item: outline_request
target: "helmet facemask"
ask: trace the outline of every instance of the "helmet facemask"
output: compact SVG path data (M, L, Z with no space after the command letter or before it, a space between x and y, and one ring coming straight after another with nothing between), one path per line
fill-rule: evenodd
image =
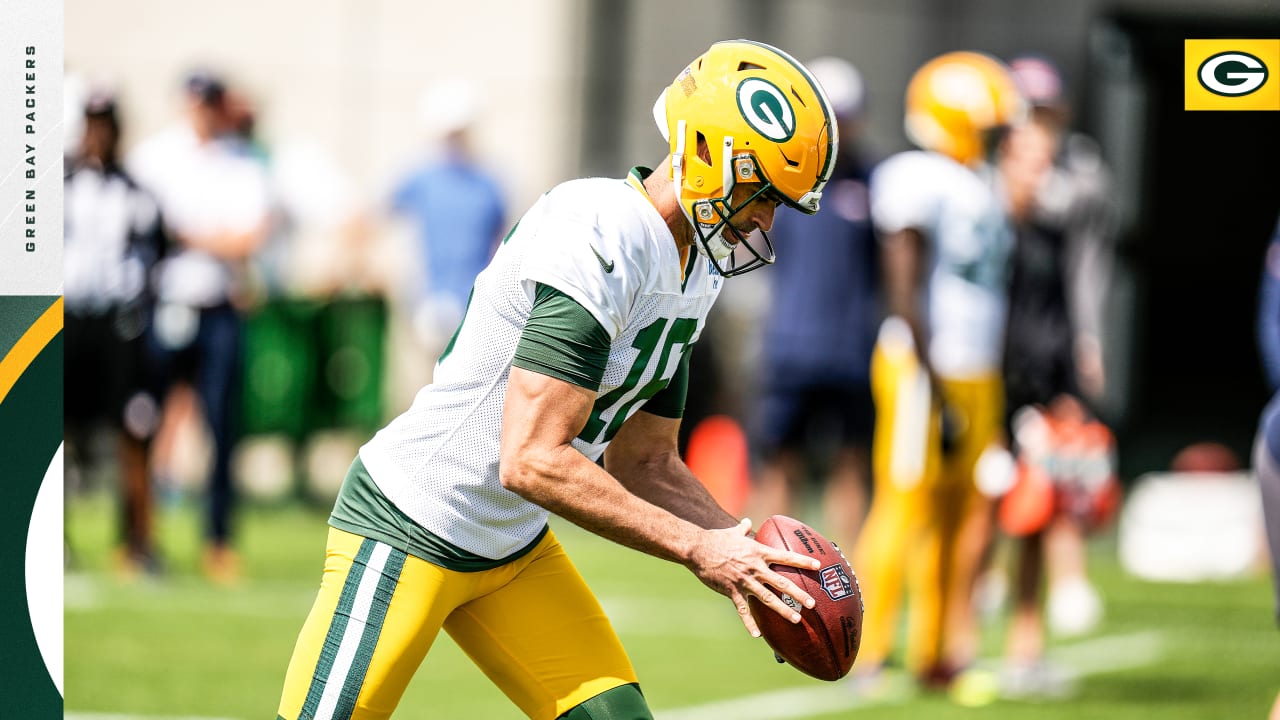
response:
M674 187L680 205L693 227L697 251L709 259L717 272L725 278L746 273L774 262L775 254L770 238L763 227L743 234L731 221L754 202L763 199L776 205L782 202L777 192L762 172L750 153L733 153L733 137L724 137L722 154L723 196L687 201L684 196L680 174L683 168L683 153L677 153L673 158ZM735 205L734 195L740 181L760 183L757 189ZM749 238L757 233L763 247L757 248ZM749 255L750 259L740 260L744 255Z

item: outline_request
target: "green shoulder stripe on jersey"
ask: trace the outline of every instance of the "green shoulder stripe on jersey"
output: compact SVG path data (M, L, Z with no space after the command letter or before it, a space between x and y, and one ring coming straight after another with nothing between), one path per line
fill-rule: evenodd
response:
M685 292L689 281L695 273L695 269L702 257L700 253L694 248L689 248L689 257L686 263L683 274L683 279L681 285L681 290Z
M550 376L598 392L608 358L611 342L608 334L596 319L574 299L551 286L538 283L531 315L523 330L512 361L512 366Z
M636 182L639 186L639 190L645 194L648 195L643 183L653 173L653 169L643 166L633 166L628 173L628 177Z
M546 527L527 545L509 556L496 560L480 556L458 547L422 527L407 516L381 492L358 456L346 475L328 524L344 531L383 542L391 547L447 569L462 572L482 571L502 566L524 556L540 542L547 531Z
M685 410L689 375L689 368L692 351L690 347L685 347L674 375L669 384L646 402L641 409L646 412L663 417L674 419L681 419Z
M474 284L469 293L468 300L462 318L459 323L442 353L436 362L443 361L452 351L465 321L467 312L474 296Z
M508 242L515 233L519 226L519 221L517 221L511 228L507 234L503 238L500 244L504 245Z

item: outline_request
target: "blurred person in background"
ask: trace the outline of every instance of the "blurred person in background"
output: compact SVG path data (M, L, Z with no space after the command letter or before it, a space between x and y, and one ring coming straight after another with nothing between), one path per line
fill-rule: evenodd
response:
M1000 148L997 179L1014 232L1004 349L1005 427L1017 463L1013 483L1000 502L998 516L1001 529L1017 541L1013 618L1006 642L1006 664L1001 673L1001 691L1010 697L1057 696L1069 691L1069 677L1044 661L1045 633L1040 591L1048 564L1051 602L1060 631L1086 632L1100 620L1101 602L1085 574L1084 535L1109 517L1119 499L1114 470L1114 442L1108 429L1091 418L1080 399L1075 364L1077 341L1069 300L1067 235L1059 223L1041 218L1039 199L1051 180L1062 132L1060 112L1034 105L1028 122L1011 129Z
M1269 388L1274 393L1280 390L1280 225L1278 225L1265 252L1258 302L1257 329L1257 337L1265 378Z
M990 163L1000 132L1023 117L1023 101L1007 68L995 59L973 52L950 52L931 60L914 73L906 92L905 125L908 137L922 150L894 154L877 168L871 183L871 214L881 237L887 314L873 357L871 376L877 416L873 452L874 496L854 554L867 605L857 681L871 684L892 650L904 576L911 596L905 665L926 688L946 688L975 657L978 645L971 596L979 558L990 536L990 503L975 483L975 467L984 450L1001 439L1003 407L1000 367L1006 308L1005 293L1011 238L1003 208L992 187Z
M788 210L779 211L774 223L780 257L769 275L771 290L763 341L763 391L756 401L757 442L762 461L754 494L755 516L763 518L775 514L801 516L807 477L819 466L826 477L821 506L827 535L851 550L866 511L870 466L869 452L874 418L869 377L871 353L880 319L878 246L870 221L868 185L872 165L859 144L864 116L865 89L861 75L849 61L827 56L807 63L829 96L839 125L840 149L821 211L812 216Z
M1253 469L1260 485L1263 512L1272 570L1276 608L1275 619L1280 625L1280 224L1278 224L1266 252L1262 277L1257 323L1259 345L1268 383L1274 394L1261 415L1253 448ZM1269 716L1270 720L1280 720L1280 691L1278 693Z
M158 402L151 391L144 344L154 307L147 276L164 248L157 202L122 169L118 155L121 127L116 98L109 90L89 86L78 125L83 135L71 152L64 184L65 418L70 460L85 469L91 453L91 433L104 423L111 428L118 459L122 543L118 566L124 573L157 572L160 568L153 537L153 497L148 468L148 448L159 422Z
M677 438L688 377L688 359L725 280L770 263L773 253L767 233L779 204L815 213L832 169L838 141L826 97L808 70L777 49L747 40L717 43L681 72L659 97L653 115L671 151L655 170L635 168L623 179L594 178L565 182L538 198L478 278L463 320L415 403L360 449L332 512L322 585L293 652L279 709L279 717L388 718L442 627L527 716L541 719L652 718L630 662L606 615L547 524L550 512L622 545L684 565L710 588L730 597L750 634L760 636L746 599L753 596L794 623L801 617L778 594L812 607L813 599L769 564L818 569L809 557L771 548L749 538L750 524L720 508L678 457Z
M1084 399L1096 404L1106 392L1103 325L1115 258L1115 205L1111 197L1112 181L1097 141L1071 129L1072 117L1061 73L1053 62L1038 55L1021 55L1010 60L1009 66L1020 89L1033 111L1054 132L1056 149L1054 163L1036 191L1033 210L1037 223L1061 234L1064 238L1066 258L1067 298L1074 332L1073 361L1077 385Z
M1082 429L1076 440L1093 438L1094 447L1077 447L1078 451L1103 463L1114 451L1114 437L1092 412L1106 395L1103 324L1115 257L1115 205L1111 195L1111 178L1096 141L1071 129L1072 116L1062 75L1055 64L1041 55L1027 54L1011 58L1009 66L1020 91L1027 100L1034 124L1020 139L1039 143L1040 153L1053 152L1053 162L1033 187L1025 183L1030 196L1018 200L1026 217L1023 228L1034 228L1038 238L1056 237L1067 312L1055 311L1058 344L1053 353L1059 357L1057 386L1084 404L1059 404L1059 420ZM1046 620L1052 632L1062 635L1077 635L1092 629L1101 619L1101 599L1086 576L1084 535L1108 518L1110 504L1118 500L1114 472L1097 470L1088 489L1076 486L1075 504L1088 512L1074 514L1079 523L1060 516L1048 549L1050 582ZM1037 371L1024 355L1018 372L1034 375ZM1047 397L1051 389L1042 385L1037 392L1032 385L1025 388ZM1023 325L1035 334L1033 318ZM1042 166L1042 157L1032 162Z
M208 514L203 569L213 582L225 583L236 581L239 562L231 544L234 495L230 470L240 387L241 310L237 305L246 261L259 249L269 231L270 202L264 165L244 148L243 141L230 130L224 81L201 70L187 76L184 87L185 121L141 142L130 155L128 165L138 182L157 197L172 248L157 269L157 305L152 346L164 387L172 388L179 382L193 387L213 444L213 461L208 483ZM172 403L172 395L166 406L166 426L194 417L190 403Z
M472 145L481 99L476 86L454 78L429 87L423 94L418 110L422 125L437 146L433 155L398 182L391 199L391 209L412 222L417 241L415 247L421 282L412 299L414 328L430 359L434 361L461 320L475 278L491 258L505 228L507 211L501 187L495 177L481 167Z

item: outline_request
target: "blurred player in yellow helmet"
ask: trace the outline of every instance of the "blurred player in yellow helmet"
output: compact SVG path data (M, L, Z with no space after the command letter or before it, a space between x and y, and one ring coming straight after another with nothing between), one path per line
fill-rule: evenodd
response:
M871 674L890 656L903 584L912 595L906 653L907 667L928 687L945 687L974 657L976 642L970 598L972 582L989 527L989 505L976 483L975 470L984 451L999 440L1003 415L1000 379L1006 268L1011 239L1002 205L992 188L988 160L1004 128L1021 120L1024 104L1007 69L998 60L974 52L951 52L930 60L913 75L906 92L904 129L920 150L900 153L881 163L871 180L871 216L881 237L887 314L872 361L872 387L877 416L872 456L875 487L869 515L855 550L855 564L866 592L867 611L859 665Z
M550 190L522 217L476 280L462 321L413 405L360 448L332 512L322 586L295 648L278 713L282 719L387 719L442 627L527 717L542 719L651 718L634 670L603 610L546 523L550 512L617 543L684 565L706 585L732 599L748 631L760 635L746 600L750 595L794 622L800 617L780 596L811 606L814 599L770 565L817 568L817 560L757 543L747 535L751 525L721 508L686 467L677 451L677 432L685 401L689 356L725 278L773 260L767 233L778 205L816 213L838 147L829 102L807 69L776 48L748 41L718 42L689 65L661 95L654 114L671 150L655 171L637 166L624 179L575 179Z

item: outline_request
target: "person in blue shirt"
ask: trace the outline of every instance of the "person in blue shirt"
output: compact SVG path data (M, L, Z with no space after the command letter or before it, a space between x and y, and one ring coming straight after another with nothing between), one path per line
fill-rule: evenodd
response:
M440 153L411 171L396 187L390 200L393 211L410 219L415 229L422 284L414 297L414 326L433 355L441 349L463 315L474 278L486 266L502 234L507 213L503 193L496 179L481 167L473 155L470 136L478 106L475 88L454 80L432 87L424 94L420 108L424 125L440 139Z
M1258 316L1258 340L1269 387L1275 393L1261 415L1253 451L1253 465L1261 490L1263 512L1273 568L1276 603L1276 621L1280 624L1280 224L1272 237L1266 254L1260 292ZM1278 694L1270 714L1270 720L1280 720L1280 694Z
M1274 392L1280 389L1280 225L1278 225L1270 241L1265 257L1259 296L1257 334L1265 376L1269 387Z
M805 479L815 469L825 474L822 529L847 551L857 536L866 507L870 443L874 416L869 377L870 360L881 315L878 280L879 256L869 212L868 182L871 166L857 146L865 99L861 76L851 63L830 57L815 60L809 65L829 95L839 125L840 151L822 209L813 217L794 212L778 212L775 222L778 259L771 273L772 299L764 330L762 366L763 391L756 409L755 443L762 463L756 478L754 500L761 516L801 513Z

